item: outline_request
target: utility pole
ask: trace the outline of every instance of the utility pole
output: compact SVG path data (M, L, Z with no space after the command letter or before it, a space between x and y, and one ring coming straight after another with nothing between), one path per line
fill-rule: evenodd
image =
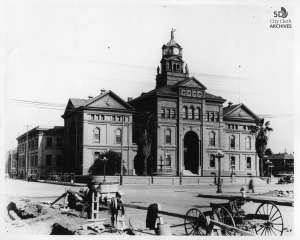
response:
M12 164L13 160L12 162L13 147L13 142L12 140L11 152L10 156L11 154L11 159L10 163L11 161L10 168L10 176L12 179Z
M241 66L239 66L239 104L240 102L240 70Z
M123 135L124 121L124 117L122 114L122 123L121 138L121 163L120 178L120 185L123 185Z
M33 127L28 125L22 125L27 127L27 138L26 145L26 149L25 158L26 156L25 160L26 158L25 163L25 180L26 180L28 176L27 177L28 173L28 127Z

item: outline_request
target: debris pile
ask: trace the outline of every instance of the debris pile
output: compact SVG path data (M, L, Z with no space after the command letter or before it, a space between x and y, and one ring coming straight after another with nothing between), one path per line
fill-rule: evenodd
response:
M14 202L10 202L7 207L6 209L7 209L9 217L13 220L22 220L31 218L35 218L40 215L43 214L47 213L47 211L39 204L28 203L24 206L23 210L22 208L18 208Z
M271 196L278 197L285 197L294 198L294 191L292 190L288 191L287 189L287 191L275 190L275 194Z

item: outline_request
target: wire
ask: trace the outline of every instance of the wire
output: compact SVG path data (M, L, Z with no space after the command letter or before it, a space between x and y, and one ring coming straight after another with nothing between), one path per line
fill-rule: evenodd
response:
M24 105L30 107L42 108L47 109L60 110L64 110L67 112L82 112L82 110L78 110L74 109L70 110L64 108L68 105L64 104L63 104L44 102L31 101L14 99L8 99L12 102L18 104ZM271 118L282 117L289 117L294 115L292 114L267 114L269 115L263 114L258 114L255 116ZM152 111L145 111L148 112L151 114L156 114L160 115L163 113L160 113ZM145 114L144 112L136 112L132 114L140 115ZM200 117L204 117L208 115L206 114L200 114ZM180 116L183 116L184 112L182 111L179 112Z

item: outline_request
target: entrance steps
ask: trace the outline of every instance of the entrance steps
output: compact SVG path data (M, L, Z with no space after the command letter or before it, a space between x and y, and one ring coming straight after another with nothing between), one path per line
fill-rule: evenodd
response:
M189 170L183 170L183 176L198 176L198 174L195 174L193 173Z

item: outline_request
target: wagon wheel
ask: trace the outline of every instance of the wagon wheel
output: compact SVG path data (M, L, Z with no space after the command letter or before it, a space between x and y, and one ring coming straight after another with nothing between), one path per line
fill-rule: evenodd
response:
M206 235L207 231L207 222L205 217L201 211L195 208L191 208L186 214L187 217L192 217L197 219L184 218L184 224L185 230L187 235Z
M256 212L256 214L264 214L269 216L269 220L264 223L259 225L255 227L255 230L257 235L274 236L281 236L283 233L283 227L284 229L283 223L283 219L280 211L276 205L270 202L268 203L264 203L259 206Z
M236 227L235 222L232 216L228 210L224 207L222 206L218 206L218 207L213 209L213 213L215 213L218 219L214 219L217 220L220 222L233 227ZM222 228L221 232L223 236L233 236L237 234L234 232L223 229Z

